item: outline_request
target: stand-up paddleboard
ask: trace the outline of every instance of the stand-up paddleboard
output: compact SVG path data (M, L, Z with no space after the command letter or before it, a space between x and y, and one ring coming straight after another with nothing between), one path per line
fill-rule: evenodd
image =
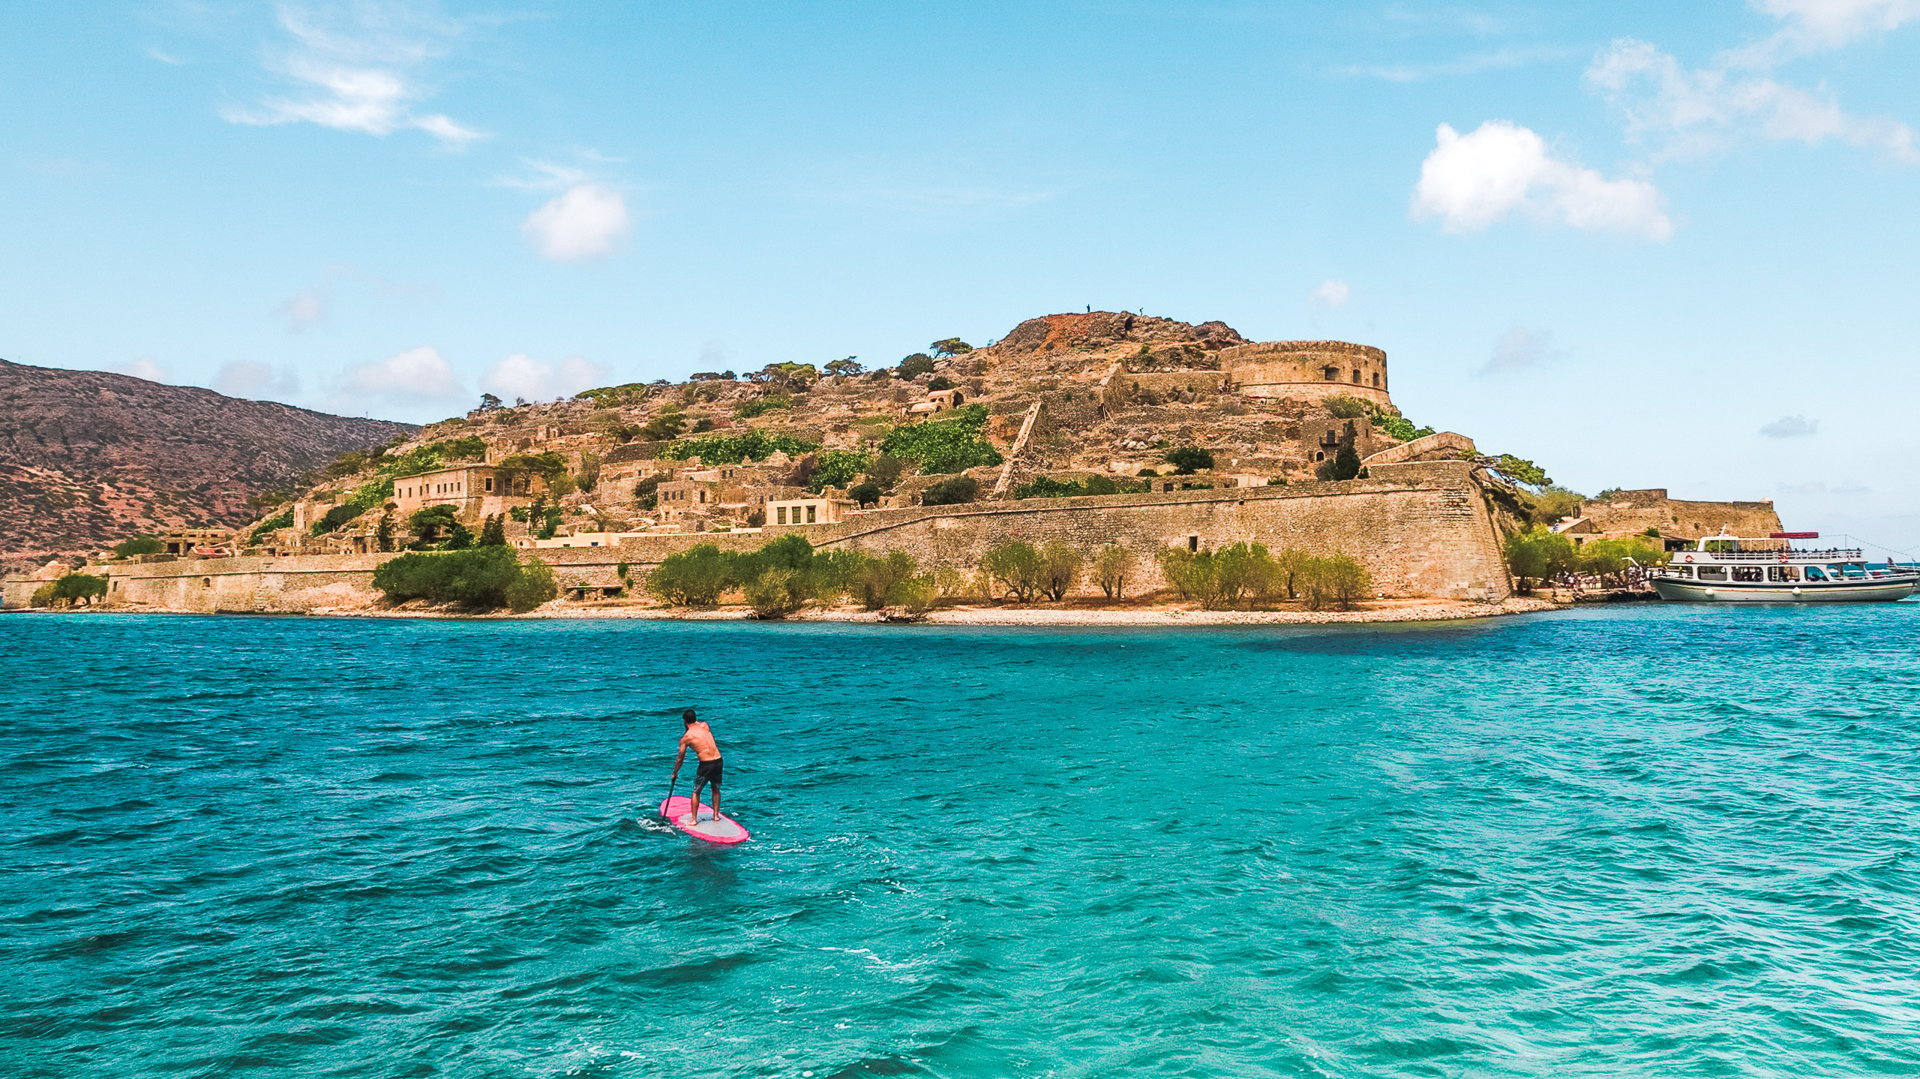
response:
M676 828L695 838L718 844L729 845L743 842L750 838L748 831L736 821L723 814L716 816L708 805L699 806L700 819L694 820L692 800L684 796L672 796L662 803L661 812Z

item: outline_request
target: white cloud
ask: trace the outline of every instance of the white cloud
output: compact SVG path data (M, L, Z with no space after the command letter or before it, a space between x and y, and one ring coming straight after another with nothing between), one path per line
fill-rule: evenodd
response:
M281 303L276 312L285 320L290 330L301 331L325 322L328 316L329 302L325 292L317 288L303 290Z
M421 112L416 106L430 94L422 82L422 68L445 53L460 27L412 5L364 1L315 9L286 5L278 10L278 22L289 40L267 58L267 68L294 85L295 94L265 98L255 106L223 108L222 116L231 122L254 125L310 123L336 130L383 136L408 129L425 132L449 147L461 147L483 135L441 113Z
M522 223L522 233L541 256L554 261L573 262L605 257L619 250L631 227L631 219L623 195L603 184L587 183L572 187L540 207Z
M223 365L213 379L212 388L221 393L234 397L283 399L297 394L300 388L298 373L290 368L278 368L269 363L250 361L234 361Z
M447 403L466 396L466 392L450 365L434 346L421 346L401 352L382 361L360 365L347 374L344 390L356 397L403 403Z
M1436 131L1436 147L1423 162L1412 205L1415 219L1438 218L1444 232L1475 233L1504 218L1517 215L1580 229L1617 232L1662 241L1671 237L1673 226L1663 207L1664 198L1652 184L1638 179L1608 179L1597 171L1552 157L1543 139L1529 128L1495 119L1464 135L1444 123Z
M580 357L568 357L554 364L536 360L524 354L512 354L495 363L480 379L480 388L506 399L542 400L571 395L579 391L602 383L607 370L603 366Z
M127 364L119 365L109 369L115 372L154 382L167 382L170 373L168 368L151 356L141 356Z
M1335 279L1328 279L1315 288L1309 295L1309 301L1312 305L1330 309L1342 306L1351 300L1352 289L1347 282Z
M1799 415L1785 415L1762 426L1757 430L1760 435L1770 438L1783 439L1812 436L1818 432L1818 422Z
M1736 62L1766 64L1799 54L1836 49L1866 37L1895 30L1907 22L1920 19L1920 0L1752 0L1754 7L1787 23L1770 38L1731 55Z
M1810 91L1780 81L1768 74L1743 71L1738 65L1756 61L1730 54L1709 68L1687 70L1677 59L1646 42L1623 38L1614 42L1595 58L1584 76L1589 85L1607 99L1625 118L1631 137L1659 139L1662 153L1674 156L1710 153L1752 137L1814 145L1830 141L1882 151L1898 162L1920 162L1915 132L1909 125L1889 117L1852 115L1841 108L1830 93Z
M1508 373L1532 369L1563 353L1556 349L1548 332L1514 325L1496 340L1492 353L1478 373L1487 375Z

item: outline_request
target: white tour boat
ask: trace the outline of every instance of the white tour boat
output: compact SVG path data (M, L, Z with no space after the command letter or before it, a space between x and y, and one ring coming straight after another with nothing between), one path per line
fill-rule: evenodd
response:
M1870 566L1859 548L1804 549L1792 547L1791 540L1819 538L1816 532L1779 532L1762 539L1721 535L1700 539L1693 548L1674 553L1667 566L1651 568L1649 581L1661 599L1704 602L1864 602L1901 600L1913 593L1920 582L1920 571L1890 563L1884 568Z

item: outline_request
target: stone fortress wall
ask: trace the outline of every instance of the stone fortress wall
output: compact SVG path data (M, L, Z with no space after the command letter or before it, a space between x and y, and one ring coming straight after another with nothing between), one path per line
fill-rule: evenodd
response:
M1511 593L1492 512L1466 461L1381 465L1367 479L1328 483L903 508L858 514L839 524L738 533L663 535L630 538L617 547L538 550L564 588L610 588L639 580L668 555L702 542L733 550L753 550L784 531L799 531L820 548L908 552L924 566L976 567L989 547L1011 540L1066 542L1088 555L1110 542L1119 543L1136 556L1129 596L1165 587L1153 554L1168 545L1210 549L1241 541L1354 557L1368 568L1378 595L1499 600ZM289 612L362 607L373 597L372 572L389 554L204 559L92 566L87 571L109 577L108 605L188 611ZM0 583L6 607L22 607L42 580L10 579ZM1081 593L1098 592L1085 581Z
M1216 355L1230 387L1245 396L1315 401L1335 396L1352 396L1384 405L1390 404L1386 354L1379 348L1339 341L1256 342L1222 349Z
M1651 528L1665 536L1694 538L1714 535L1723 531L1741 537L1761 537L1784 529L1772 501L1698 501L1669 499L1666 488L1616 491L1605 500L1586 500L1579 511L1600 532L1611 535L1639 533Z

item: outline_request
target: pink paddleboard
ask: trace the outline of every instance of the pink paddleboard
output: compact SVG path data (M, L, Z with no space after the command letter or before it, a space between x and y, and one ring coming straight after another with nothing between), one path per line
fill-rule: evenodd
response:
M661 812L676 828L696 838L718 844L729 845L743 842L750 838L749 832L736 821L724 815L715 816L710 806L700 805L700 818L696 823L691 814L693 807L690 798L683 796L673 796L662 803Z

